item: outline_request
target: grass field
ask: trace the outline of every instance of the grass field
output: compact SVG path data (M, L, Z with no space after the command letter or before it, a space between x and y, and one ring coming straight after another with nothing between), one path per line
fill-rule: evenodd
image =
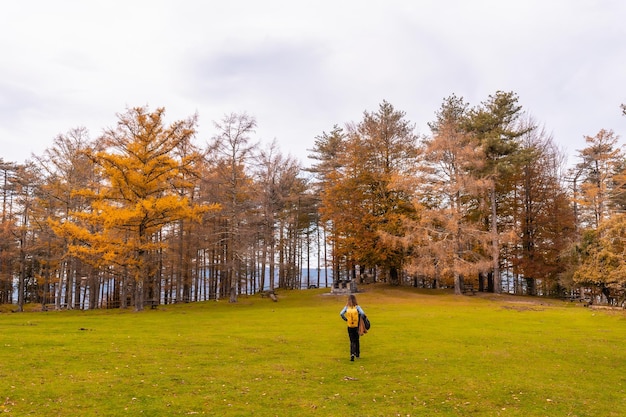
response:
M626 416L626 311L591 310L578 304L530 298L488 295L461 297L442 291L368 286L357 297L370 318L373 327L361 340L361 359L350 363L347 329L338 314L346 298L329 295L328 290L278 291L278 303L259 296L242 297L238 303L212 302L166 306L137 313L131 310L0 313L0 414L12 416L164 416L183 415L248 416Z

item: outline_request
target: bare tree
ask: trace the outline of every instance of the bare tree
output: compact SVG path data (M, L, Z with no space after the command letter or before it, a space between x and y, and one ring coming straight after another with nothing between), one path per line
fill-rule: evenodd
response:
M222 211L223 227L221 240L224 248L224 261L225 275L229 288L229 302L237 302L242 279L245 279L245 266L243 262L246 245L244 241L248 234L246 213L250 210L252 201L250 191L251 183L247 167L248 162L253 158L257 144L253 142L251 136L254 132L256 127L256 120L244 113L240 114L231 113L215 124L217 131L209 146L211 150L210 156L214 156L217 163L217 173L219 180L223 182L223 191Z

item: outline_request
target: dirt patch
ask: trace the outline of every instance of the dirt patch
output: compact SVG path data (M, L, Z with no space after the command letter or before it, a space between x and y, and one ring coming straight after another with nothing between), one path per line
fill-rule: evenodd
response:
M590 309L599 310L626 310L622 307L617 306L601 305L590 305L588 306Z
M546 308L542 308L535 305L503 305L502 307L503 309L519 311L544 311L545 309Z

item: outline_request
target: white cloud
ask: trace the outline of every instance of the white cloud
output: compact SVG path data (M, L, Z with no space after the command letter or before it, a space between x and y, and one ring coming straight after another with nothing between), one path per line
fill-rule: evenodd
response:
M168 119L180 119L199 113L201 140L213 135L211 120L218 120L226 113L244 111L258 119L258 138L268 142L276 137L282 150L306 162L306 150L313 145L315 136L337 124L360 120L363 110L374 111L384 99L405 112L422 133L429 133L426 126L445 97L454 93L475 106L498 90L517 92L521 103L572 155L584 146L583 135L594 135L601 127L623 133L626 120L618 106L626 100L623 86L626 63L625 28L626 3L615 0L529 0L522 2L484 0L358 1L354 0L309 2L236 0L225 2L184 0L138 1L26 0L4 4L0 24L0 48L4 56L0 64L0 158L21 161L51 145L55 136L77 126L86 126L94 137L117 121L115 114L134 106L166 107Z

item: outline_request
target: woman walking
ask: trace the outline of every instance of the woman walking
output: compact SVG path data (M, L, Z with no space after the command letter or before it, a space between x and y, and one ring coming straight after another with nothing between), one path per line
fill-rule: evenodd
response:
M350 360L354 361L355 357L360 358L359 324L360 317L365 315L363 309L359 306L355 296L351 294L349 296L346 304L340 313L342 319L347 322L347 327L350 343Z

